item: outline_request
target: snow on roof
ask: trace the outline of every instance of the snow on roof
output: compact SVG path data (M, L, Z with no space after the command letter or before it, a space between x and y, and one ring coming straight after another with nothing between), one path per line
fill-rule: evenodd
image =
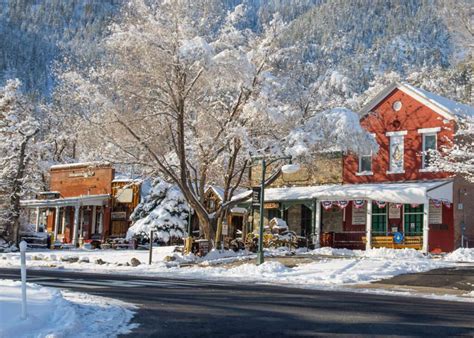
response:
M214 193L218 196L221 201L224 199L224 188L214 185L210 185L209 184L208 189L212 189ZM234 193L234 197L231 199L234 200L235 198L235 196L239 195L249 190L242 188L237 188Z
M419 88L413 86L407 83L394 82L385 88L362 108L362 113L367 114L381 101L391 93L394 89L398 89L408 94L444 117L448 119L454 119L455 117L470 116L474 116L474 107L469 106L446 98Z
M308 186L304 187L272 188L265 189L265 201L287 201L310 200L314 199L323 200L345 200L364 199L377 200L395 203L424 203L427 198L452 200L452 180L440 180L438 181L424 181L400 183L357 184Z
M469 106L449 99L427 91L423 89L414 87L414 86L405 83L404 85L425 98L426 99L435 104L457 116L463 116L467 115L474 116L474 107Z
M98 162L87 162L71 163L54 165L50 167L51 170L66 169L76 168L91 167L103 167L110 166L112 165L108 162L102 162L96 161Z

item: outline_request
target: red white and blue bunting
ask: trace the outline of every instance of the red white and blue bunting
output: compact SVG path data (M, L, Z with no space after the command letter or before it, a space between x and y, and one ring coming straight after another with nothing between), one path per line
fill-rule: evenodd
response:
M442 200L442 202L447 208L451 208L451 202L450 202L447 200Z
M322 201L321 203L324 209L327 210L331 209L333 204L333 202L331 201Z
M365 200L353 200L352 202L355 208L359 209L364 207L365 203Z
M375 201L375 202L379 209L380 208L385 208L387 204L387 202L383 201Z
M349 203L349 201L345 200L341 200L339 201L335 201L334 204L336 205L341 209L343 209L347 207Z
M437 208L440 208L442 205L442 200L438 199L432 199L432 201L433 205Z
M402 208L403 204L401 203L395 203L395 207L398 209Z
M420 204L414 203L413 203L409 205L413 208L415 208L419 207Z

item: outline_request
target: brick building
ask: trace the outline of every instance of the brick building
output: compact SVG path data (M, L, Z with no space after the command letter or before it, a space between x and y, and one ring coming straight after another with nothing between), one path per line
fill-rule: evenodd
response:
M35 210L36 217L35 221L36 231L44 230L53 233L55 241L63 243L69 243L75 246L87 242L100 242L109 237L124 237L130 225L129 216L139 201L140 191L140 181L125 179L116 179L115 171L109 163L79 163L51 166L50 171L50 192L39 194L37 199L21 201L22 208L29 210Z
M324 165L309 166L296 176L281 175L265 191L265 219L279 217L286 220L291 230L311 240L316 245L353 248L392 247L398 248L408 247L432 251L450 251L460 246L462 236L465 241L474 240L474 207L473 202L474 186L451 173L438 171L429 165L429 151L452 146L458 112L474 114L474 108L457 103L407 84L395 83L386 88L362 109L361 125L372 134L379 146L378 154L335 154L331 160L325 159ZM253 228L257 226L258 213L254 210Z

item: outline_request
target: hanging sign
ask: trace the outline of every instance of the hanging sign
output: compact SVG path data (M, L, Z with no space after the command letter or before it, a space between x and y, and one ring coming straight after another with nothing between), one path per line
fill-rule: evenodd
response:
M253 187L252 190L252 204L253 206L257 206L260 205L260 198L261 188L259 187Z
M384 201L375 201L378 207L381 208L385 208L387 203Z
M347 207L349 203L350 202L346 200L342 200L340 201L336 201L335 203L339 208L343 209Z
M321 203L324 209L327 210L331 209L333 204L333 202L331 201L322 201Z
M353 200L352 202L355 208L360 209L358 208L363 208L365 205L365 200Z
M390 203L389 206L389 219L400 219L401 217L401 210L398 206L397 208L397 204L393 203Z

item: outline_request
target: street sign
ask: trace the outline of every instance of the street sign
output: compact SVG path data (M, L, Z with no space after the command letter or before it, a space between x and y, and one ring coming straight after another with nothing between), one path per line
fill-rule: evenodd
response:
M260 205L261 188L259 187L253 187L252 190L252 205L255 206Z

